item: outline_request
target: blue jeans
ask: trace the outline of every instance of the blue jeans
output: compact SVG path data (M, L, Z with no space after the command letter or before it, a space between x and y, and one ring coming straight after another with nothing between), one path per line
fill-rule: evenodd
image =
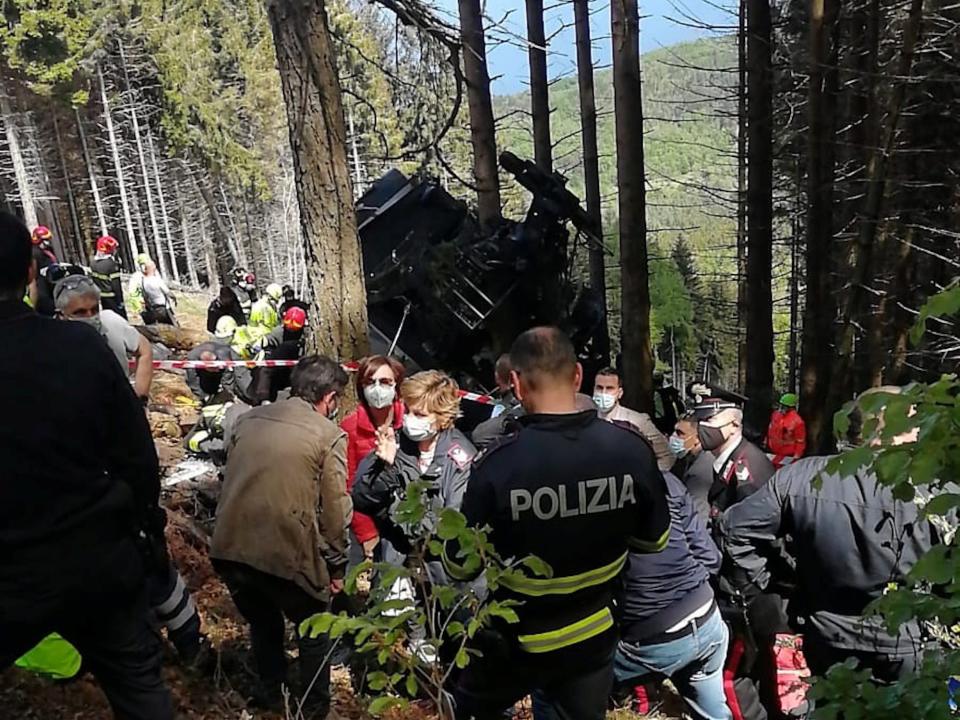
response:
M715 609L708 619L698 628L694 625L690 634L668 642L650 645L637 645L623 641L619 642L614 665L616 680L621 683L652 675L660 675L670 678L695 717L705 720L731 720L732 714L726 702L723 685L723 667L729 640L729 631L722 619L719 610Z

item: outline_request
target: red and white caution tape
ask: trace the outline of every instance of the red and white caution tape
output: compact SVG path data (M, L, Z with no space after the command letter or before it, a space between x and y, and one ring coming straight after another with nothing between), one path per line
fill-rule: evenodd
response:
M257 367L280 368L286 368L295 367L300 360L265 360L156 360L152 362L154 369L167 370L184 370L188 369L201 370L224 370L240 367L252 369ZM459 394L463 399L483 404L495 404L496 400L490 396L461 390ZM347 372L356 372L359 363L351 362L341 365ZM130 360L131 369L136 366L135 361Z

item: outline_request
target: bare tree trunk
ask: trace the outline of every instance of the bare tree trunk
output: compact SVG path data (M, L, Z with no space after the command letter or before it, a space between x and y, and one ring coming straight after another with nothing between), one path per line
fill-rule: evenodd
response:
M56 143L67 193L69 213L73 232L75 238L74 247L79 261L85 263L89 260L83 233L81 229L72 180L68 168L56 110L51 113Z
M272 0L268 8L286 107L300 213L312 289L315 322L310 342L313 350L344 359L356 359L367 354L369 345L365 286L346 147L346 135L341 91L325 8L321 0Z
M809 136L808 161L808 208L806 266L806 301L804 311L804 322L800 409L806 422L810 452L816 454L830 450L832 427L828 404L828 394L834 350L832 346L835 309L830 282L830 261L833 232L832 218L834 190L835 150L833 135L836 113L836 70L830 66L832 51L832 38L838 10L838 0L811 0L810 26L810 70L808 108Z
M74 107L74 113L76 120L77 127L88 175L99 225L101 235L107 235L108 231L104 209L97 182L86 139L86 134L83 128L83 123L78 110Z
M796 207L792 225L790 287L790 325L788 347L789 356L788 361L789 370L788 387L789 392L796 393L797 389L798 361L799 306L800 257L801 229L802 225L801 218L802 169L798 158L796 170Z
M39 225L35 203L25 163L17 133L17 128L13 111L8 97L1 86L0 89L0 113L5 129L7 142L12 161L17 189L23 214L24 221L31 230Z
M188 228L187 211L179 184L175 184L176 199L180 222L180 230L183 243L183 249L189 281L193 288L199 288L200 285L195 263L193 250L194 244L189 239L191 235ZM205 248L201 251L205 254Z
M218 187L221 199L226 210L227 216L230 226L231 232L227 237L228 244L231 244L232 251L235 256L239 258L240 264L245 267L249 267L249 259L247 255L245 247L234 220L234 216L231 204L224 189L222 179L218 183Z
M547 64L547 53L543 12L543 0L526 0L526 9L532 119L534 142L534 155L536 164L547 173L552 172L553 166Z
M161 216L167 248L169 255L171 268L174 280L179 283L181 281L168 214L167 206L157 159L156 150L151 130L147 128L147 141L155 184L157 190Z
M746 324L747 318L747 275L746 271L747 257L747 129L748 122L747 97L747 4L748 0L740 0L739 6L738 49L738 116L737 156L738 182L737 207L737 346L737 384L739 389L746 388L747 366Z
M463 50L464 69L470 118L471 137L474 156L474 177L477 190L479 219L483 227L490 228L497 225L501 217L501 211L495 130L495 126L486 56L485 42L480 0L458 0Z
M357 198L363 193L364 185L364 175L359 153L355 129L353 113L352 108L348 110L348 118L350 139L352 151L352 156L354 167L354 194Z
M747 314L746 332L747 360L745 392L749 399L745 409L745 422L761 434L767 426L773 401L774 353L772 275L773 223L773 146L772 115L773 111L772 22L769 0L747 0L748 58L748 169L747 204L748 219L747 252Z
M195 186L207 206L216 233L222 240L232 258L234 265L239 266L243 264L237 252L230 239L230 230L225 224L210 189L205 183L198 170L189 170L194 181Z
M128 96L127 100L128 112L131 120L144 191L146 197L148 214L153 240L153 244L161 274L165 277L169 276L166 260L161 242L150 184L150 179L147 167L135 104L133 100L123 43L118 39L118 46L124 78L125 88ZM144 237L144 244L149 248L149 244Z
M598 237L603 238L601 197L599 173L599 156L597 134L597 115L595 95L590 23L589 0L573 0L575 19L577 61L586 206L587 212L593 220ZM605 254L603 246L591 245L589 251L590 284L597 293L602 303L603 319L594 337L594 346L602 364L607 365L610 359L610 345L607 318L607 293L605 271Z
M101 102L111 150L118 185L128 244L132 256L136 257L140 252L133 226L133 222L116 135L112 118L109 107L102 69L98 64L97 71L100 84Z
M650 299L648 281L648 270L642 98L639 59L639 18L637 0L612 0L611 9L613 52L613 75L615 104L621 264L621 343L626 405L651 414L653 410L653 360L650 335Z

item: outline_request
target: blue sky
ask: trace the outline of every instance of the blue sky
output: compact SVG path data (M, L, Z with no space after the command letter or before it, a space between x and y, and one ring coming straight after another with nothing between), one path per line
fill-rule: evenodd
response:
M723 9L730 0L640 0L641 26L641 48L644 52L709 35L730 27L736 20L734 15ZM525 89L528 84L527 52L522 43L526 33L524 0L481 0L487 19L488 62L495 94L509 94ZM576 70L572 5L562 0L545 0L545 25L550 54L549 71L551 78L572 74ZM593 0L591 4L595 66L602 67L610 64L610 23L609 0ZM434 0L438 11L457 25L457 0ZM697 20L718 29L694 27Z

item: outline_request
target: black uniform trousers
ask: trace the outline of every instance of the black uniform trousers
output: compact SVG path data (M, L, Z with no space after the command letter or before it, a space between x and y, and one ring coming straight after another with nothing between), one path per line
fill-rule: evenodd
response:
M505 710L537 689L538 703L550 718L561 720L601 720L605 718L613 680L613 662L617 637L613 630L595 638L549 653L533 654L522 651L512 640L488 632L477 644L483 656L473 657L458 679L454 694L457 720L502 720Z
M276 692L287 679L287 658L284 648L285 618L297 626L308 617L329 610L329 604L310 595L293 582L255 569L245 564L215 559L214 566L223 579L239 612L250 625L251 643L258 674L266 690ZM301 637L297 631L300 684L298 698L305 710L309 710L307 717L324 717L330 705L330 637L324 634L315 639Z
M92 672L104 691L118 720L172 720L174 713L172 700L161 678L162 657L161 641L152 624L145 591L133 596L96 592L101 583L91 583L93 592L85 596L82 591L63 597L40 600L29 613L17 613L18 617L0 615L0 673L48 635L56 631L77 648L83 659L83 668Z

